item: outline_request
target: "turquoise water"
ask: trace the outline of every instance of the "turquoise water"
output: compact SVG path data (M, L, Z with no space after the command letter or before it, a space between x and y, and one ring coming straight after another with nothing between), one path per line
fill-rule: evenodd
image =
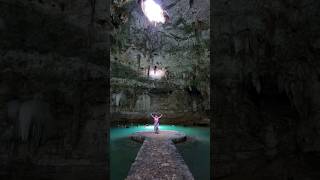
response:
M195 141L188 142L177 144L175 145L183 157L189 168L192 173L197 180L210 180L210 129L207 127L190 127L167 125L160 125L160 130L173 130L185 133L188 136L194 137ZM111 176L111 180L123 180L127 175L131 165L133 163L136 156L142 144L130 140L127 136L137 131L148 131L153 130L153 126L131 126L128 128L120 128L116 127L110 129L110 142L111 150L110 154Z

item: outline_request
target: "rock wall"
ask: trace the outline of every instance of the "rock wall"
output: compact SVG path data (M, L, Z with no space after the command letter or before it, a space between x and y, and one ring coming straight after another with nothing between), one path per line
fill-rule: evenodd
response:
M209 29L210 25L209 20L209 1L196 1L192 2L167 0L168 1L157 1L167 12L171 18L167 24L156 24L149 22L136 1L113 1L111 11L114 27L112 39L113 45L111 48L111 92L115 98L120 93L124 93L126 98L126 104L118 105L112 103L112 112L133 112L148 113L157 111L164 113L168 117L177 113L183 114L189 112L197 112L205 115L196 119L204 119L206 113L209 109L209 52ZM147 94L148 98L143 100L143 94ZM163 74L162 79L157 76L158 73ZM115 120L118 120L119 116L115 116Z
M134 1L113 1L111 9L111 17L107 14L109 7L108 1L99 0L51 1L0 0L0 119L1 157L0 179L18 179L38 176L38 178L64 179L99 179L105 176L106 146L106 130L105 113L109 111L108 92L104 90L108 85L108 50L109 31L112 36L111 61L111 104L113 112L129 112L124 118L133 117L141 117L140 111L165 111L169 119L185 119L186 115L204 112L209 109L209 98L214 105L213 112L213 153L214 175L216 179L319 179L319 171L316 167L319 161L319 108L320 104L319 89L319 63L320 35L319 2L315 0L278 0L270 1L216 0L212 2L213 23L209 23L209 1L161 1L171 17L171 22L167 25L154 27L149 25ZM23 103L36 102L46 105L46 110L25 121L18 117L22 112L30 115L41 111L23 109ZM164 78L160 80L149 79L154 66L165 72ZM212 63L209 69L209 33L211 29ZM53 123L52 134L43 133L47 123ZM29 129L22 139L21 129ZM213 88L209 88L209 71ZM21 126L21 122L27 123Z
M106 115L109 110L109 104L105 102L108 95L105 89L107 81L107 60L109 56L108 47L108 25L97 22L102 19L107 17L108 2L100 0L90 1L79 0L75 1L21 1L0 0L0 113L0 155L0 179L90 179L107 179L107 149L106 145L108 140Z
M319 133L318 129L319 121L319 95L317 91L319 86L319 43L320 38L319 29L319 12L320 2L311 0L303 1L288 0L264 1L236 1L214 0L212 6L213 19L212 37L213 53L211 70L213 75L212 85L214 109L213 113L214 125L213 155L214 175L217 179L224 177L224 179L319 179L318 168L310 169L314 163L319 162Z

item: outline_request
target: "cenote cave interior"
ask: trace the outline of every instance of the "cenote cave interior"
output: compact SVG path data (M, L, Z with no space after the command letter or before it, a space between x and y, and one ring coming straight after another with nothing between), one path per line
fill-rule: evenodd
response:
M320 1L316 0L154 0L0 0L0 180L123 180L155 179L168 180L316 180L320 178Z
M112 1L111 14L115 27L111 41L112 45L110 52L110 76L111 86L110 90L111 104L110 153L110 161L111 179L154 179L158 178L179 179L210 179L210 121L209 117L210 103L210 21L209 17L210 11L210 2L206 0L195 2L191 4L187 1L164 1L143 0L139 1ZM159 121L159 130L158 135L154 130L156 125L153 120L153 113L162 115ZM138 139L145 138L142 142L131 142ZM175 141L174 145L166 141Z

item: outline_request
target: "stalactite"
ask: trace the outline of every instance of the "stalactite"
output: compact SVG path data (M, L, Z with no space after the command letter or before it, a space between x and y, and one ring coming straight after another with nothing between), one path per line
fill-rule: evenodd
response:
M32 121L32 117L34 109L34 103L33 101L29 101L22 104L19 113L19 135L22 140L23 141L27 141L29 136L30 128Z
M19 111L18 123L19 133L19 137L20 137L22 141L27 141L29 140L34 141L35 144L41 144L40 140L44 140L49 136L50 136L53 131L54 126L53 125L53 118L51 114L49 106L47 103L37 100L31 100L23 103L22 104Z
M139 111L149 111L150 109L151 104L151 100L150 96L146 94L141 94L143 95L138 96L138 98L136 102L135 109Z

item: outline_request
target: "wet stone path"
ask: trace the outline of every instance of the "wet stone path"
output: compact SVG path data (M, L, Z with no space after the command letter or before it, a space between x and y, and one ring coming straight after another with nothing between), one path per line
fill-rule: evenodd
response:
M193 176L184 161L182 157L177 150L173 142L177 143L182 142L186 140L186 136L182 133L174 131L160 131L160 134L155 134L152 132L138 132L131 136L131 139L138 141L143 142L143 144L138 153L134 163L133 163L126 179L129 180L194 180Z

